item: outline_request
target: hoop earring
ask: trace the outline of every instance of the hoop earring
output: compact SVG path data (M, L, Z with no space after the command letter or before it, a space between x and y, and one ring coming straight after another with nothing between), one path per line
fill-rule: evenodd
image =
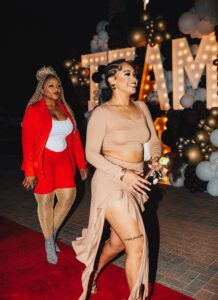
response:
M112 90L115 90L116 88L115 84L112 84L111 86Z

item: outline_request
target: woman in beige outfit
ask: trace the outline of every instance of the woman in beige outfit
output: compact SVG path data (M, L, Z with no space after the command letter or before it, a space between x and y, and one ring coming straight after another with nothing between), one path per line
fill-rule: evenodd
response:
M91 293L97 292L96 281L99 274L103 267L121 252L125 250L126 255L125 270L130 293L129 300L144 300L148 293L148 251L147 238L140 212L144 209L143 205L148 199L146 192L149 188L150 183L143 177L143 143L150 141L152 164L156 163L161 155L161 145L156 133L149 111L144 103L139 101L134 102L130 100L130 96L136 92L137 80L134 65L130 62L123 60L111 62L105 69L105 80L111 94L108 101L95 109L89 121L87 131L86 154L87 159L96 169L92 181L92 195L90 215L88 228L83 230L82 236L72 243L78 259L86 265L82 277L83 293L78 300L85 300L91 287ZM95 260L102 234L105 219L109 222L111 229L110 239L104 245L97 267L95 269Z

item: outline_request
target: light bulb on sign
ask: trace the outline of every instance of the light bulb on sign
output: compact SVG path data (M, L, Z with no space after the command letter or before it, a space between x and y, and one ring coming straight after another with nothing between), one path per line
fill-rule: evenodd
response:
M192 57L190 56L188 56L187 59L188 62L192 61Z

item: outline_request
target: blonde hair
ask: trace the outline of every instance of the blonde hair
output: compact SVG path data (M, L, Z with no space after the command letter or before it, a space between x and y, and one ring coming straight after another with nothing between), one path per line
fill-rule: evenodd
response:
M43 98L42 90L45 82L49 77L53 77L57 79L59 81L60 85L60 91L61 89L59 101L63 104L68 112L71 116L74 122L74 132L75 134L76 126L76 121L72 110L66 101L64 95L64 93L62 85L60 79L57 74L55 70L51 67L46 67L44 66L37 71L36 76L38 83L35 91L28 103L26 109L31 105L39 101Z

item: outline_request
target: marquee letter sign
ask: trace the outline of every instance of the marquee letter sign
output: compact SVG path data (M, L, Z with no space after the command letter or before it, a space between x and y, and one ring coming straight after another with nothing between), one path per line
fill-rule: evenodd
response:
M180 105L180 101L181 97L185 94L184 85L184 70L185 70L193 89L196 89L204 70L205 65L206 67L206 94L207 108L211 108L218 105L218 99L217 72L217 68L213 65L213 61L216 57L218 49L214 33L213 33L202 38L195 60L193 57L186 38L182 38L173 40L172 42L173 52L172 50L173 56L172 58L173 62L173 105L174 109L183 109Z

